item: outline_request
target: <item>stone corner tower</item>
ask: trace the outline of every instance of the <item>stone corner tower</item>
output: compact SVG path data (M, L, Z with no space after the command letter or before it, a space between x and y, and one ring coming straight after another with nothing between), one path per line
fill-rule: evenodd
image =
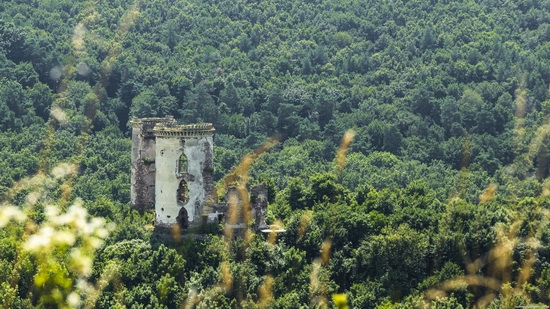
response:
M152 130L156 138L155 151L155 205L156 225L163 227L169 227L177 223L183 228L201 223L203 215L203 210L207 204L217 202L212 200L214 195L213 170L213 136L215 129L211 123L201 124L177 125L173 122L157 122Z
M135 118L131 120L132 128L131 174L131 203L133 207L142 211L148 209L152 208L155 203L155 184L156 170L155 166L156 152L156 140L153 129L156 125L162 123L171 124L175 124L175 120L171 115L164 118Z

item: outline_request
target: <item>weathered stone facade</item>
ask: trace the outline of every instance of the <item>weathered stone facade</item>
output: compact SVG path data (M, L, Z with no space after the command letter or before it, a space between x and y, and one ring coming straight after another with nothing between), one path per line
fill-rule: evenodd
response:
M262 184L252 187L249 191L243 188L229 187L225 196L226 204L217 204L215 208L219 211L225 210L224 221L227 228L241 229L248 228L250 224L252 228L257 231L266 228L265 217L268 203L267 196L267 189L265 185Z
M158 124L163 123L175 123L174 117L168 116L164 118L144 118L132 120L132 142L131 165L131 203L133 207L142 211L153 207L155 203L155 184L156 170L155 166L156 152L156 138L152 129Z
M160 226L170 226L178 222L182 228L200 221L205 204L210 201L217 202L212 198L214 189L213 180L213 134L215 130L211 124L178 125L172 116L167 116L163 118L145 118L132 120L131 202L133 207L140 210L155 208L156 216L156 224Z
M214 129L211 124L191 125L183 125L159 124L154 129L156 140L156 199L155 205L156 219L156 224L160 226L170 226L178 222L182 226L199 223L203 215L203 210L212 195L214 187L213 182L213 137Z
M250 189L250 193L251 207L252 217L254 220L254 224L255 230L259 230L263 229L267 227L265 220L265 215L267 210L268 202L268 195L267 188L264 184L260 184L255 186Z
M226 197L226 204L218 204L217 194L215 191L213 175L213 135L215 130L212 124L200 124L178 125L172 116L163 118L145 118L132 120L131 202L133 207L140 210L155 208L155 224L160 227L170 227L177 223L182 229L204 222L219 222L223 220L228 227L245 228L253 221L255 230L265 227L264 217L267 207L267 192L265 186L260 185L252 188L250 194L245 189L238 192L236 188L229 188ZM235 218L229 218L231 210Z

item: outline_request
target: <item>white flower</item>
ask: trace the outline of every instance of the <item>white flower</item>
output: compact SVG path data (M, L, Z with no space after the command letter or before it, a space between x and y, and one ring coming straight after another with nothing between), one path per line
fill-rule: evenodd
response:
M72 264L75 270L82 275L86 277L88 277L92 272L92 262L93 262L91 258L83 254L82 253L80 249L76 248L72 250L70 255L72 260Z
M53 243L60 245L67 245L71 246L75 243L76 239L75 235L72 233L68 231L58 231L52 236Z
M38 252L45 248L50 247L52 239L55 233L55 231L51 226L47 226L40 229L39 232L29 237L23 246L25 250L33 252Z
M45 214L49 221L50 220L51 220L59 215L59 209L57 206L53 205L47 205L46 207L45 205L44 212Z
M26 216L19 208L12 206L4 206L0 207L0 228L6 226L9 222L13 220L18 222L22 222L26 220Z
M81 228L82 231L84 235L91 235L96 234L96 231L104 226L105 220L102 218L93 217L91 221Z
M84 279L78 279L76 284L76 288L81 291L85 293L89 293L93 291L94 290L94 286L90 283Z
M95 217L90 221L90 225L95 229L100 228L104 225L105 225L105 219L100 217Z
M56 221L57 221L59 225L69 225L74 227L86 229L87 224L86 219L87 211L81 205L81 203L76 203L71 205L66 213L59 216Z
M67 297L67 302L69 305L70 306L74 308L79 306L79 305L81 301L80 296L75 292L71 292Z
M94 238L90 238L89 241L90 246L95 249L99 249L103 244L103 241L100 239L93 237Z
M109 234L108 230L104 228L99 228L95 230L95 235L100 238L103 239L107 238Z

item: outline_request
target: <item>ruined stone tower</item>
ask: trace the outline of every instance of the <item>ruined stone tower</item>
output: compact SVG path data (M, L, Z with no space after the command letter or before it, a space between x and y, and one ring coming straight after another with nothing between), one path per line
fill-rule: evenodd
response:
M186 228L191 224L196 224L200 223L205 205L216 203L215 198L213 180L213 134L215 130L212 124L177 125L174 123L160 122L153 128L153 132L156 137L156 145L155 166L156 170L155 185L155 203L156 225L168 227L176 223L182 228Z
M213 134L215 130L212 124L202 124L178 125L171 115L164 118L144 118L132 120L131 194L131 202L133 207L140 210L146 210L154 207L156 215L155 221L158 226L169 227L177 222L184 229L191 224L199 223L205 206L211 198L215 199L213 180Z
M131 195L132 206L140 210L155 209L155 224L160 227L170 227L177 223L182 229L205 222L216 223L224 222L227 229L244 230L251 227L255 230L265 229L265 215L267 208L267 191L264 185L254 186L249 193L245 190L239 191L234 188L228 188L225 204L219 204L213 181L213 135L215 130L212 124L200 124L178 125L172 116L167 116L163 118L144 118L132 120Z
M156 171L155 167L156 147L156 140L153 129L158 123L175 124L175 120L171 115L164 118L144 118L132 120L132 142L131 165L131 203L133 207L140 210L144 210L152 208L155 203L155 183Z

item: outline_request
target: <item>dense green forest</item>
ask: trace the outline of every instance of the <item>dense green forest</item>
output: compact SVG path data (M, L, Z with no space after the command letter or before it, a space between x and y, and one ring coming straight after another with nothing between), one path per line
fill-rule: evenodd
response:
M550 303L550 88L550 0L472 0L468 1L426 0L305 0L201 0L4 0L0 2L0 161L0 304L6 308L346 308L503 308ZM286 228L285 234L224 237L223 226L207 227L201 234L169 237L153 233L153 212L140 213L130 207L130 117L145 117L171 115L183 123L212 122L215 127L215 179L221 189L229 180L266 183L270 188L268 220ZM241 159L269 140L279 142L268 151L240 165Z

